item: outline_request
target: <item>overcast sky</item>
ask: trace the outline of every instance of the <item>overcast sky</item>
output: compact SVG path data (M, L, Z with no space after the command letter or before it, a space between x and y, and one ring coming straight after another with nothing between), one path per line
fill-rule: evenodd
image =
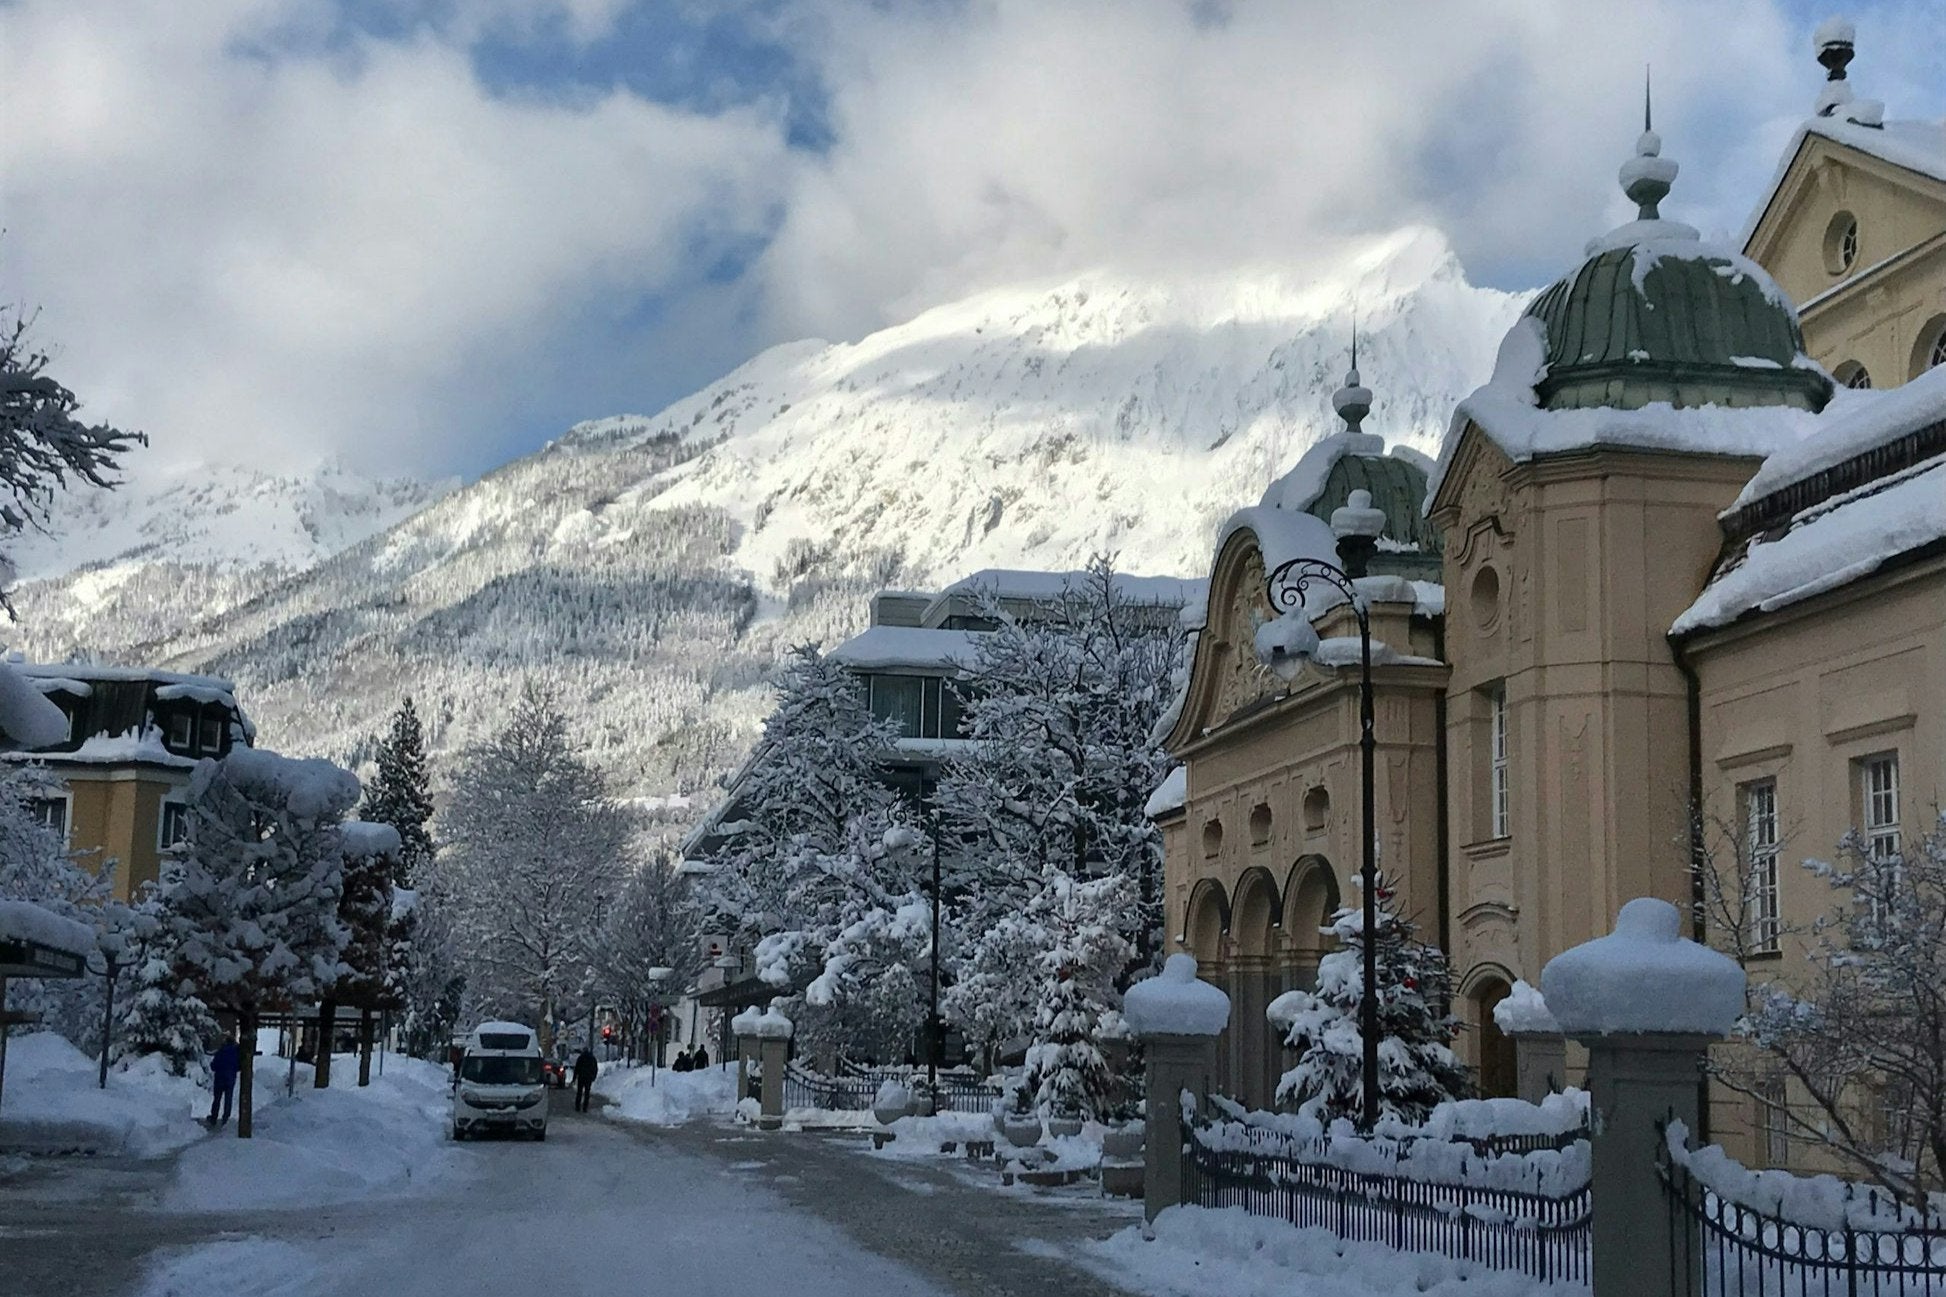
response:
M1826 7L1799 0L681 0L0 0L0 296L40 309L38 332L93 415L150 431L158 460L199 457L298 467L332 453L367 471L477 474L587 417L656 410L770 344L799 337L851 338L977 288L1110 265L1165 271L1304 261L1339 238L1426 221L1448 232L1474 281L1525 289L1560 273L1588 237L1627 214L1613 176L1639 129L1642 67L1654 64L1657 126L1683 171L1666 212L1727 238L1736 235L1818 85L1809 36ZM1849 10L1860 31L1853 83L1897 117L1946 115L1946 8L1937 0L1884 0Z

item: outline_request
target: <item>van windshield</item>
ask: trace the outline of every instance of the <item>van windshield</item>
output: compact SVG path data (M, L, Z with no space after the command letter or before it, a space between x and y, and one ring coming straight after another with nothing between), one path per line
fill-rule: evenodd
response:
M493 1056L469 1055L462 1060L460 1075L463 1080L482 1085L538 1085L542 1083L542 1063L537 1056Z

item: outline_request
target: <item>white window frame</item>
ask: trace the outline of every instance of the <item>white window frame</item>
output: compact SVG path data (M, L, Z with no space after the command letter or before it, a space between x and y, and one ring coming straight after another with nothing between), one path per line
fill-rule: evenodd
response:
M31 803L41 802L60 803L62 807L62 820L59 831L64 846L70 842L73 828L73 800L71 791L51 791L43 794L37 793L26 800Z
M1759 1102L1759 1130L1766 1166L1776 1169L1787 1168L1789 1161L1788 1085L1783 1077L1770 1077L1761 1083Z
M192 711L180 710L169 713L165 726L165 746L186 751L191 750L196 737L196 717ZM183 726L182 735L179 739L176 735L176 728L179 723Z
M1777 781L1774 777L1752 781L1741 786L1740 795L1744 811L1746 860L1745 899L1750 954L1771 954L1780 951L1781 923L1779 867L1780 842Z
M161 800L158 817L156 850L160 853L169 852L187 839L187 801L181 798L165 797ZM180 811L183 817L183 836L173 842L169 841L166 831L169 813L172 808Z
M195 728L198 750L203 755L216 755L221 751L225 718L219 713L212 711L204 711L198 715ZM212 728L214 732L214 743L207 741Z
M1900 792L1898 753L1894 752L1876 754L1859 761L1861 816L1867 851L1876 860L1898 855L1902 851Z
M1497 839L1508 837L1510 832L1510 776L1506 687L1501 683L1489 690L1489 819L1490 837Z

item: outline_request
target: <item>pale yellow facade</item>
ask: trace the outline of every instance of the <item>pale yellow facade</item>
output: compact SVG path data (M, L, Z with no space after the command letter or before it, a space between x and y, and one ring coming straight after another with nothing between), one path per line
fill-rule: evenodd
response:
M113 895L120 900L140 899L143 886L157 879L161 861L161 820L164 801L183 801L188 783L188 773L144 767L100 768L69 766L55 771L66 784L69 802L68 843L78 862L90 870L113 861Z
M1443 616L1394 621L1387 632L1442 664L1380 675L1378 800L1387 870L1403 875L1406 908L1451 957L1462 1055L1487 1093L1512 1093L1515 1071L1490 1011L1515 978L1537 984L1549 958L1609 930L1622 903L1645 894L1694 908L1696 824L1744 825L1750 784L1772 780L1786 839L1776 901L1784 929L1803 929L1832 908L1831 888L1798 865L1805 856L1828 856L1862 817L1863 763L1896 757L1903 833L1923 834L1946 797L1946 554L1921 548L1862 580L1677 641L1669 629L1706 588L1727 552L1728 511L1763 461L1743 454L1589 447L1514 461L1484 429L1463 422L1428 510L1443 543ZM1224 1060L1239 1096L1255 1103L1288 1060L1268 1037L1260 1006L1281 987L1305 984L1323 950L1308 934L1322 903L1356 896L1356 672L1310 671L1286 688L1254 661L1250 636L1265 613L1261 564L1246 532L1215 558L1209 617L1170 750L1188 766L1185 807L1163 818L1173 947L1190 950L1236 1002ZM1747 251L1799 303L1806 351L1842 382L1862 367L1877 388L1904 384L1946 356L1946 182L1811 130L1802 135L1752 230ZM1711 1131L1749 1164L1819 1165L1801 1145L1760 1135L1752 1101L1718 1089ZM1805 966L1802 943L1789 937L1749 961L1753 979L1790 978ZM1316 789L1331 813L1307 832L1301 810ZM1282 930L1263 927L1270 897L1282 905ZM1262 839L1248 829L1258 806L1271 809Z
M1842 383L1857 385L1861 368L1874 388L1899 386L1936 363L1946 332L1946 181L1886 161L1817 134L1804 135L1747 241L1746 254L1766 268L1799 307L1807 351Z

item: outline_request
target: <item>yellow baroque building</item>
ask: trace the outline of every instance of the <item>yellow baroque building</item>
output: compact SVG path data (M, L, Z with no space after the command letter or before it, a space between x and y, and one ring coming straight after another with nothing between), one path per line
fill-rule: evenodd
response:
M1829 887L1796 865L1856 829L1878 850L1925 832L1946 792L1946 123L1885 121L1882 106L1851 98L1848 43L1820 58L1833 73L1757 208L1742 250L1712 246L1659 210L1678 171L1648 131L1620 173L1639 218L1591 242L1586 260L1537 296L1504 342L1493 378L1457 407L1437 465L1359 428L1370 399L1354 372L1338 399L1349 429L1322 444L1222 531L1212 563L1208 605L1167 745L1182 765L1150 805L1166 839L1168 934L1237 1005L1221 1054L1222 1085L1245 1102L1268 1105L1287 1060L1263 1013L1280 990L1309 985L1329 941L1317 929L1336 906L1357 902L1361 787L1355 626L1343 601L1308 604L1320 647L1306 662L1285 661L1265 574L1291 557L1341 558L1330 519L1362 488L1385 519L1363 595L1375 640L1377 853L1400 906L1452 959L1461 1051L1488 1095L1575 1077L1573 1050L1544 1070L1526 1069L1492 1009L1561 950L1607 931L1624 900L1659 895L1695 912L1701 934L1745 958L1755 978L1784 977L1805 952L1784 934L1830 907ZM1751 1161L1789 1164L1797 1155L1760 1106L1725 1091L1713 1099L1713 1132ZM1743 897L1713 918L1693 862L1720 862L1711 828L1734 840Z

